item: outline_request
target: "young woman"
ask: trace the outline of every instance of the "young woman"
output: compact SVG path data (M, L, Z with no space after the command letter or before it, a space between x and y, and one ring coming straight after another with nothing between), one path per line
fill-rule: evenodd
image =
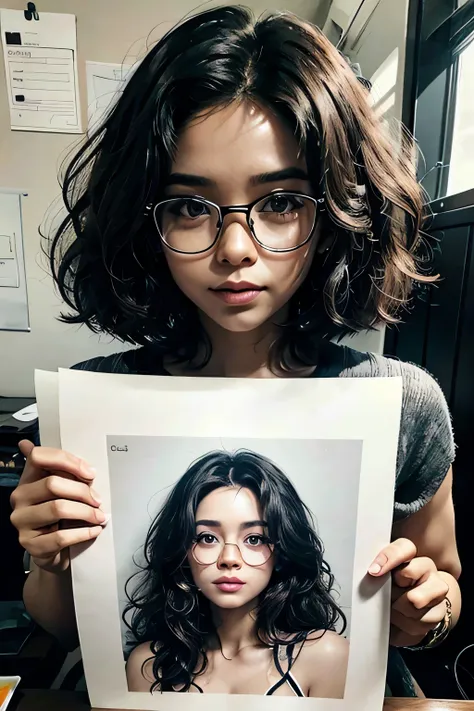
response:
M371 107L368 93L346 62L318 29L287 13L274 13L256 21L245 8L224 6L188 19L159 40L139 65L104 124L86 142L66 171L63 194L68 213L51 240L51 264L60 292L73 311L65 320L113 335L140 348L77 366L102 372L252 377L402 377L404 390L394 510L393 540L368 566L369 575L392 573L395 588L390 627L392 646L427 646L455 624L460 611L459 562L455 539L451 489L454 448L449 413L439 386L422 369L379 356L362 354L334 344L333 337L396 321L401 308L407 303L413 282L423 280L415 253L421 241L422 193L414 175L412 146L393 144ZM24 596L27 609L40 624L73 646L77 641L69 569L69 546L99 536L105 516L93 485L94 472L70 453L23 444L28 459L22 481L13 496L13 522L36 567L27 580ZM394 694L414 694L412 681L398 669L390 684ZM83 520L83 527L65 528L63 521Z
M208 693L241 693L344 698L349 643L334 631L338 622L345 628L345 617L331 596L334 580L329 567L323 559L323 546L314 529L311 515L287 477L273 462L254 452L242 450L232 454L222 451L210 452L192 464L174 487L150 528L145 545L146 566L138 573L140 581L133 591L123 619L132 613L130 626L134 648L126 664L130 691L174 691Z

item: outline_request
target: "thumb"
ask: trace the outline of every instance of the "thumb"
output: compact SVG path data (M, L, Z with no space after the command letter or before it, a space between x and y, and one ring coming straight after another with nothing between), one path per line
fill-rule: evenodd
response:
M27 440L23 440L21 441L20 441L18 446L19 446L20 451L26 459L29 455L30 455L35 446L31 441Z

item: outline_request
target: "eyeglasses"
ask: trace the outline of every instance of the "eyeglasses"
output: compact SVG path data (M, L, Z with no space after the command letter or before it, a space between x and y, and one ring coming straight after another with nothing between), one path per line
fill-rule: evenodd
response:
M182 196L161 201L153 209L154 220L162 242L173 251L185 254L200 254L209 250L216 244L221 234L224 219L227 214L241 212L246 214L247 223L253 238L263 248L272 252L291 252L305 245L313 235L319 205L324 204L324 197L318 200L305 194L289 191L279 191L267 195L246 205L220 206L199 196Z
M269 560L273 553L273 546L267 537L257 534L251 534L244 539L241 543L229 543L219 539L216 535L209 533L199 534L192 548L192 554L196 562L202 565L211 565L217 562L223 553L226 546L234 546L238 549L243 562L252 567L260 566L264 564Z

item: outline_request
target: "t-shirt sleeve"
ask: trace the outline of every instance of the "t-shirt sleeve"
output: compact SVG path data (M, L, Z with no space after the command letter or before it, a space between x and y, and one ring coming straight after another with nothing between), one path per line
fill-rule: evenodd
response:
M444 394L435 379L424 370L411 364L402 364L403 392L403 401L399 444L394 519L399 520L417 512L434 496L447 474L455 458L455 447L450 414Z

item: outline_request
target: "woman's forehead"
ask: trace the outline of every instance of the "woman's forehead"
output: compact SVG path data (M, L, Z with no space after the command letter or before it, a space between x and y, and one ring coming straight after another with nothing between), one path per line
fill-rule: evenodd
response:
M196 512L196 520L218 520L227 523L238 523L255 520L260 520L262 511L257 498L253 492L248 489L239 487L221 487L213 491L205 497L200 503Z
M217 184L240 180L247 182L254 175L273 172L292 166L305 167L305 159L300 150L298 142L290 129L270 111L248 102L241 102L215 111L203 117L197 118L182 131L178 139L176 152L172 166L172 173L184 173L203 176L212 180Z

